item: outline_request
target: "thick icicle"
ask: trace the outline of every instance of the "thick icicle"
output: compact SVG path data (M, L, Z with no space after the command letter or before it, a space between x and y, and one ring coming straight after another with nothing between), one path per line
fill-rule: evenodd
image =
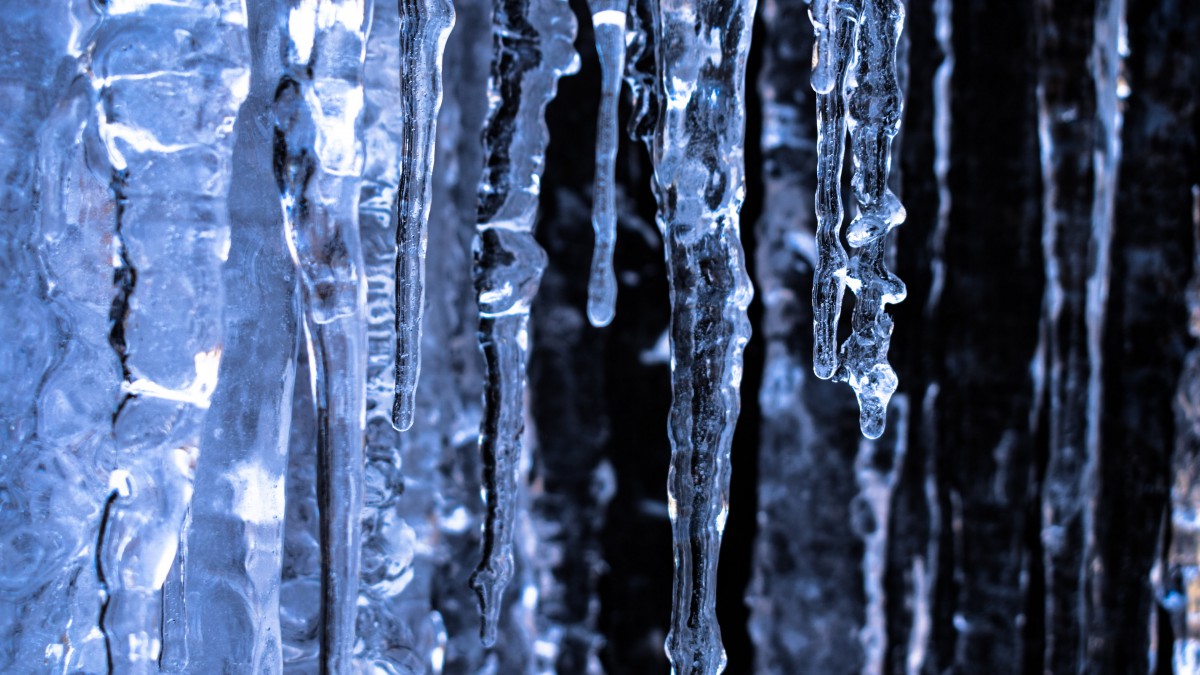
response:
M860 212L847 227L846 240L855 249L851 257L846 282L857 296L851 320L852 332L840 348L837 378L848 382L856 393L860 408L860 427L867 438L877 438L883 433L887 405L898 384L895 373L887 359L893 323L884 306L902 301L907 293L903 283L886 269L887 232L904 222L905 211L888 185L892 140L899 131L902 107L900 87L896 75L896 51L905 13L899 0L863 0L856 59L847 94L848 129L852 143L855 172L852 183Z
M317 470L321 549L321 671L329 673L348 672L355 639L355 620L360 559L366 365L365 268L359 241L357 213L363 160L357 130L363 103L363 67L370 16L370 0L318 0L280 9L279 27L284 45L284 73L275 92L275 164L288 243L299 274L316 409L318 448Z
M395 396L392 413L392 423L398 431L410 428L413 422L416 388L420 370L421 325L425 298L425 259L437 120L442 96L442 53L454 20L454 9L450 0L400 0L400 111L403 120L400 148L400 181L397 193L395 283Z
M615 162L619 139L617 114L622 77L625 69L627 0L589 0L597 53L601 63L602 93L598 116L592 222L595 234L595 245L589 278L587 314L593 326L606 326L612 321L615 311L617 287L613 263L613 254L616 236L616 201Z
M555 94L559 77L576 71L579 62L572 45L576 29L575 18L564 0L498 0L493 11L493 58L489 89L490 110L484 133L484 171L478 190L477 236L473 246L475 284L480 315L479 338L486 367L485 406L479 439L487 506L482 559L470 582L478 595L482 616L481 638L486 646L495 642L502 596L513 572L512 537L517 505L517 476L523 430L529 312L545 263L545 253L533 237L541 176L548 135L543 118L545 108Z
M161 650L162 588L180 542L180 530L190 501L203 421L216 383L222 348L222 267L230 246L227 208L234 121L249 84L245 10L240 0L229 0L211 8L207 2L108 2L89 49L94 100L92 168L109 179L116 203L114 255L116 296L112 304L110 341L124 368L123 397L112 416L119 466L109 479L112 490L99 536L98 564L106 595L100 620L107 639L110 668L121 672L154 672Z
M668 500L673 528L675 571L672 624L664 647L675 672L690 675L711 675L724 670L725 656L715 615L717 558L728 507L730 445L739 409L743 350L751 332L746 313L752 294L740 241L739 214L744 192L745 70L755 6L753 0L707 0L698 3L682 0L660 1L656 36L657 87L662 96L652 152L659 209L657 220L664 239L671 295L671 360L673 399L669 422L672 456L668 484Z

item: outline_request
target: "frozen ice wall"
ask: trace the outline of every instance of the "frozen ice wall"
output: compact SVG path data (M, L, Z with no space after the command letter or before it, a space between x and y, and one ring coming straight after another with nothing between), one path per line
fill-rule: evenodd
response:
M1200 673L1200 41L1200 6L1190 2L913 0L143 0L0 1L0 551L0 673L464 674L741 673Z

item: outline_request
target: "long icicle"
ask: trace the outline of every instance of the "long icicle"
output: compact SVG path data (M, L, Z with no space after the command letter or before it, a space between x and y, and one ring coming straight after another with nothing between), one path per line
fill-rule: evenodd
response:
M892 140L899 131L902 111L901 93L896 72L897 45L904 20L903 5L897 0L863 0L856 57L847 97L848 127L853 151L854 174L852 184L860 211L847 228L846 239L853 249L846 283L857 295L851 321L852 333L840 348L838 379L848 382L858 397L861 430L867 438L879 438L884 429L887 405L899 382L887 359L893 323L884 306L902 301L907 293L904 284L886 268L887 233L905 220L905 210L888 186Z
M844 160L846 127L844 91L848 67L853 62L857 32L857 14L849 5L835 0L815 0L811 12L815 36L812 86L817 95L817 156L816 229L817 257L813 287L814 331L814 373L822 379L832 378L838 370L837 330L845 288L849 260L840 238L843 213L841 189Z
M664 240L671 295L671 354L673 399L669 419L672 456L668 482L668 503L672 524L675 568L672 621L665 648L674 672L689 675L711 675L723 671L726 661L715 613L718 553L728 509L731 440L739 411L743 350L751 334L746 312L753 293L740 240L739 213L744 194L745 71L755 6L754 0L660 0L656 35L657 89L662 96L652 152L659 224Z
M628 0L589 0L589 7L591 11L597 53L601 64L602 91L597 124L597 135L592 222L595 233L595 246L589 277L587 313L592 326L607 326L614 318L617 288L613 262L616 234L616 204L615 163L618 146L618 103L625 66L626 45L625 26L627 19Z
M513 574L512 538L517 505L517 478L524 421L529 312L547 257L533 236L548 134L542 115L557 91L557 79L578 69L578 58L572 46L576 30L575 17L564 0L497 0L493 13L493 63L488 87L491 104L484 132L485 166L478 190L477 234L473 245L475 283L479 313L479 339L485 362L484 414L479 438L487 512L482 543L482 558L469 583L478 595L482 617L481 641L489 646L495 643L503 593Z
M350 672L354 639L360 551L367 339L366 335L364 262L358 234L358 207L363 157L358 138L358 119L363 106L363 69L371 0L317 0L281 8L279 19L285 57L284 70L275 95L275 164L288 243L300 276L304 321L313 376L318 428L318 496L321 542L321 673Z
M186 513L191 500L202 425L215 387L222 350L223 265L228 253L229 227L227 205L235 116L248 92L249 75L245 9L240 0L227 0L210 9L207 2L146 2L134 4L113 0L102 7L103 17L88 49L94 109L91 124L98 152L88 158L93 170L109 181L115 202L114 263L115 298L112 303L110 341L123 370L122 394L111 421L118 457L99 535L96 567L105 592L99 620L107 642L109 671L125 673L157 673L162 644L162 589L177 552ZM180 89L205 94L179 97Z
M437 120L442 98L442 56L447 38L454 22L454 9L450 0L400 0L400 103L404 121L400 149L400 181L397 197L395 284L395 396L391 420L397 430L407 430L413 423L416 389L420 371L420 348L424 298L425 259Z

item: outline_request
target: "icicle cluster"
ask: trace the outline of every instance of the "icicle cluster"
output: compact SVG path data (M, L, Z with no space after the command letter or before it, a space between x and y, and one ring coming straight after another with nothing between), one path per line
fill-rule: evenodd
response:
M902 301L907 293L904 284L886 268L887 233L904 221L905 211L888 185L892 140L899 131L902 110L901 93L896 74L896 49L905 14L897 0L863 0L859 2L815 1L812 10L816 38L812 85L818 96L818 158L817 221L818 261L814 288L814 369L819 378L843 380L853 388L859 401L861 430L869 438L878 438L884 430L887 405L899 382L887 359L893 323L884 306ZM852 183L859 211L847 228L846 240L854 252L848 256L841 243L841 175L847 130L850 135L855 169ZM847 285L857 296L848 339L837 347L837 335L843 294Z

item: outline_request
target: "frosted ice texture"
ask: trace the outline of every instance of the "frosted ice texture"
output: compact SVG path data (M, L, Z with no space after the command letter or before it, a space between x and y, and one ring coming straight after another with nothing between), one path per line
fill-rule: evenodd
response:
M668 423L672 454L668 483L668 500L672 523L675 571L671 628L664 646L675 673L714 674L723 671L726 659L715 614L717 558L729 501L730 447L738 413L743 351L751 330L746 314L752 295L740 239L739 214L744 195L744 169L745 71L754 11L753 1L668 2L660 2L654 34L660 107L652 145L655 192L659 206L657 221L663 236L671 293L671 362L673 399Z
M541 176L548 135L543 118L545 108L555 94L559 77L577 71L579 59L572 46L576 27L574 15L563 0L500 0L493 8L493 58L488 90L489 110L484 132L484 171L478 189L477 237L473 245L475 284L480 317L479 337L485 363L484 417L479 435L487 509L481 561L470 582L478 594L482 616L481 638L486 646L495 643L502 594L513 573L512 540L517 508L517 477L524 420L529 311L545 265L545 253L533 237Z
M813 37L804 0L764 0L759 6L763 35L754 45L763 58L757 86L762 113L762 213L757 222L755 282L764 313L757 327L764 344L763 380L759 389L758 526L754 549L754 572L746 596L750 612L748 628L754 647L754 672L766 675L777 673L861 671L864 658L857 634L863 618L862 570L849 562L861 556L862 538L848 526L858 485L853 459L859 451L861 436L848 425L856 405L851 394L813 377L812 286L816 261L817 110L810 78Z
M365 268L357 224L363 156L357 128L364 103L363 70L370 19L370 0L317 0L279 8L278 25L283 35L284 71L274 95L275 165L288 244L299 273L303 322L307 339L317 421L317 499L320 521L321 561L321 672L344 672L350 668L354 644L360 560L363 483L366 360L367 356Z

